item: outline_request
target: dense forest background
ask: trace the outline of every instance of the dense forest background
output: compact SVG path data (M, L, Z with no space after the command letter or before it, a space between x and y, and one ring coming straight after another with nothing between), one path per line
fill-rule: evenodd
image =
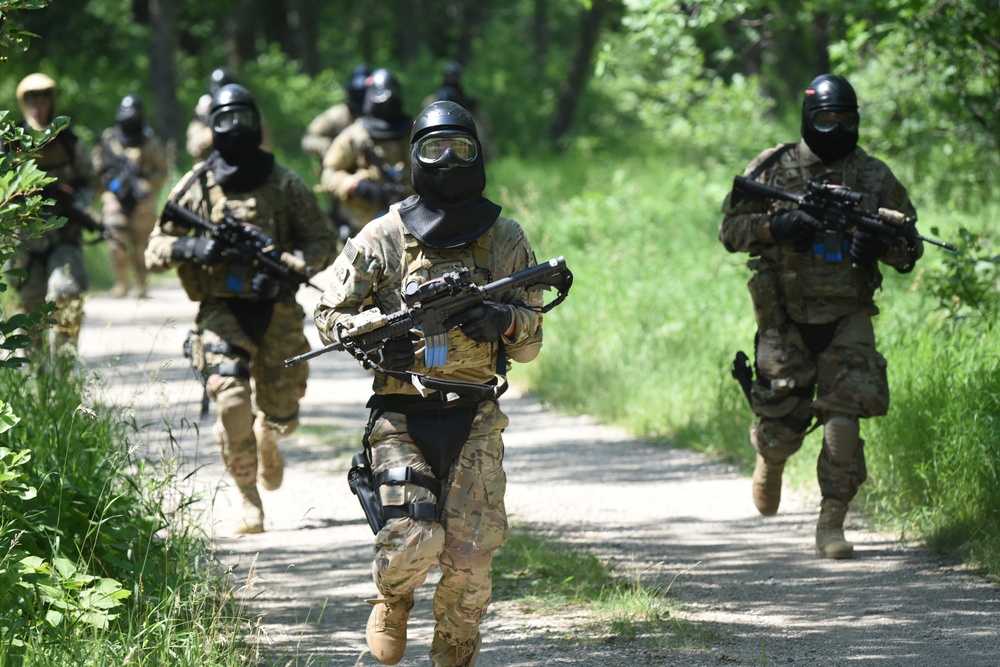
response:
M721 159L740 165L769 143L795 139L802 88L816 75L830 70L848 75L861 97L865 148L908 166L906 177L956 205L968 205L991 190L1000 162L1000 2L996 0L818 0L678 1L670 0L323 0L89 0L27 3L48 9L20 13L21 27L37 35L26 53L9 53L0 75L0 93L13 104L13 90L23 74L43 70L61 84L60 111L71 116L85 140L113 122L114 108L125 93L138 92L146 98L152 127L181 147L184 128L213 68L223 65L233 68L257 96L274 131L277 156L308 172L316 166L302 160L297 141L311 117L342 99L342 87L352 67L360 61L394 70L403 80L410 114L439 84L442 65L454 59L464 66L464 85L489 113L500 154L529 154L550 148L602 151L605 156L691 150L692 160ZM190 161L182 149L174 155L181 169Z

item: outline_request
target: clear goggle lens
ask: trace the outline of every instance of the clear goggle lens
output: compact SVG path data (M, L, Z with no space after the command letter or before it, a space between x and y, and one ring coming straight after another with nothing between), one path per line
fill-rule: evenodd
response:
M812 113L812 123L815 129L820 132L828 132L833 130L838 125L846 131L853 131L857 129L859 124L859 113L852 111L843 111L823 110Z
M417 156L420 161L427 164L435 164L446 158L446 154L450 150L451 154L458 162L471 163L477 158L478 152L476 143L470 136L451 134L449 135L430 135L420 140L417 149Z
M258 122L256 113L249 109L232 109L218 112L213 119L213 129L218 132L224 133L232 131L237 128L245 130L255 130L258 126Z

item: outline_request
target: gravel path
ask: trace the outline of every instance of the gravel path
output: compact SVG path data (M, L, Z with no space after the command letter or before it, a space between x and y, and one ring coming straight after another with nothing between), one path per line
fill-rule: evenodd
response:
M680 619L691 621L709 637L705 648L650 649L640 642L614 641L585 612L528 614L512 603L494 603L483 627L484 644L478 667L709 665L767 665L989 667L1000 665L1000 592L996 587L890 535L869 532L856 515L848 515L848 537L857 544L854 561L820 560L811 552L818 499L786 491L779 515L760 518L749 499L749 479L694 452L653 447L587 418L556 413L513 390L500 401L512 420L506 435L507 504L512 523L588 551L611 563L617 572L669 589ZM218 556L240 582L240 592L265 632L266 665L377 665L365 649L364 626L370 607L363 600L375 594L370 575L372 535L346 483L346 472L366 419L370 379L347 355L332 353L314 360L299 433L282 446L287 466L283 488L264 495L267 533L236 539L226 533L239 497L224 475L209 431L215 408L199 423L201 389L179 352L196 310L176 286L153 286L150 300L113 300L96 294L89 300L80 353L104 379L104 390L117 402L134 405L149 457L176 457L203 498L204 521L215 531ZM410 646L400 666L427 665L434 576L418 592L410 626ZM301 293L309 314L316 295ZM318 344L311 321L306 332Z

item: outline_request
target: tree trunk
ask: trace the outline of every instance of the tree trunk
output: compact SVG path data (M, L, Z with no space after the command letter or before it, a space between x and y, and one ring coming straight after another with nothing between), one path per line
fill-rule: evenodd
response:
M317 47L319 16L317 3L307 0L289 0L289 27L293 35L294 52L291 54L298 59L306 73L312 76L316 75L320 70L320 60Z
M253 60L256 56L255 34L249 19L254 16L253 11L254 7L253 0L238 0L232 4L230 14L226 21L225 28L225 48L227 55L227 64L237 70L246 62Z
M822 73L831 72L831 66L829 54L830 32L830 17L826 12L817 11L813 14L811 23L814 42L814 60L816 67L816 71Z
M176 85L176 75L174 65L176 45L173 29L175 11L175 0L149 0L150 37L149 42L150 72L150 86L153 98L152 108L155 112L152 116L156 132L169 145L171 157L175 156L177 141L182 138L182 113L175 93Z
M534 78L537 83L544 79L544 74L549 52L550 44L549 0L534 0L533 7L532 39L534 52Z
M612 0L593 0L590 9L583 14L579 38L577 42L567 78L561 87L553 120L550 131L550 138L557 148L561 148L575 115L581 97L584 91L592 66L592 57L598 41L603 23L612 9Z

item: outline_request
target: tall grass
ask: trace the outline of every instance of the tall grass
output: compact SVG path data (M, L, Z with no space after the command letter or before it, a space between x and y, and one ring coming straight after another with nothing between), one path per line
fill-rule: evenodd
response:
M526 227L539 259L562 254L576 277L571 297L545 319L545 347L537 362L525 369L533 387L545 400L619 424L644 437L696 448L749 467L753 454L746 431L752 416L729 370L736 350L751 352L755 327L746 286L745 255L728 254L717 239L720 204L743 163L724 167L682 156L632 157L614 161L579 154L528 163L509 159L491 167L492 195ZM863 421L870 480L860 496L874 518L983 567L992 577L1000 576L1000 448L998 434L998 344L987 316L976 321L947 294L970 277L981 287L979 298L995 304L997 264L992 258L963 255L946 263L942 250L928 246L916 272L903 276L886 267L886 282L877 299L882 311L875 324L880 350L888 358L892 405L888 417ZM990 235L983 226L1000 212L1000 200L981 202L979 210L956 212L921 200L919 191L913 195L921 214L921 232L956 241L964 228ZM814 482L815 444L810 441L794 463Z
M0 508L0 665L244 665L249 651L239 638L246 632L246 618L230 593L230 585L216 568L208 537L200 531L188 497L181 493L176 470L154 466L135 456L129 441L137 425L88 393L88 380L81 372L66 364L0 372L0 395L9 397L10 408L20 421L0 435L0 492L5 500Z

